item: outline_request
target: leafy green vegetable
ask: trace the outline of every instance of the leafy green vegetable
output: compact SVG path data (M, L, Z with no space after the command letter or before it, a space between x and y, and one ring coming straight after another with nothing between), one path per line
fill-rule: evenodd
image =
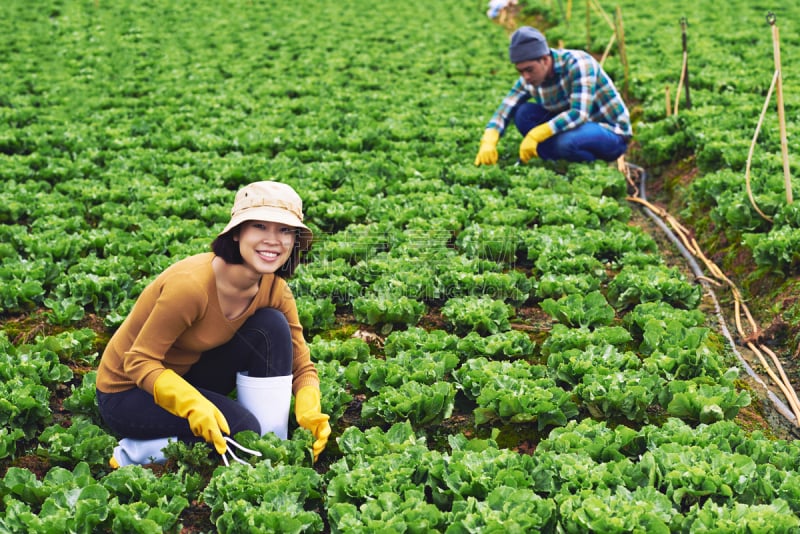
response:
M365 341L359 338L350 338L343 340L331 339L333 340L326 340L319 336L315 336L309 345L313 361L331 361L335 360L340 362L346 364L352 361L358 361L362 362L367 361L370 356L370 347Z
M447 515L426 500L423 492L416 489L406 489L401 495L393 492L381 492L358 507L348 502L336 503L330 507L328 517L334 531L366 534L381 531L416 532L437 532L444 531L448 524Z
M387 386L381 388L375 396L369 398L362 406L362 418L369 420L378 418L388 423L397 422L408 419L414 427L437 424L451 416L454 407L455 393L455 388L450 382L437 382L429 385L413 381L403 383L397 387Z
M646 324L640 351L644 354L649 354L645 361L652 362L668 379L690 379L706 376L729 384L729 380L723 380L725 373L723 358L717 347L710 338L710 332L707 328L697 327L686 328L675 322L665 323L653 320Z
M678 380L670 382L668 387L671 398L666 406L668 413L673 416L698 421L702 423L709 423L725 419L731 419L736 416L740 409L750 404L750 394L746 391L736 391L732 386L713 383L709 383L707 379L696 379L689 381ZM736 370L732 369L729 373L736 375Z
M627 369L622 371L612 372L597 371L585 374L581 383L576 386L575 393L594 417L616 418L621 416L635 422L646 421L648 409L655 401L663 386L663 379L643 369Z
M361 321L367 324L380 326L383 333L389 333L395 325L402 325L411 326L416 325L426 310L426 304L402 295L398 297L389 296L357 297L353 302L353 312L357 320Z
M39 436L40 445L36 452L41 456L49 459L51 463L68 465L83 461L92 466L106 466L109 459L117 442L117 438L112 436L83 416L75 415L72 419L72 424L67 428L57 425L48 426Z
M46 387L27 378L13 378L0 382L0 426L8 428L20 429L25 433L26 437L30 437L42 422L48 422L52 415L49 407L50 393Z
M89 371L82 377L80 386L76 387L73 385L70 387L71 391L70 395L64 399L63 407L75 414L82 414L97 420L100 418L96 395L96 371Z
M317 362L315 364L320 380L320 386L322 409L323 413L330 415L329 424L335 425L343 415L353 398L347 387L347 382L344 374L346 369L336 360L326 362Z
M320 476L311 468L280 464L274 465L268 459L253 467L236 463L218 468L202 493L203 500L211 508L211 517L220 532L239 532L243 524L251 524L253 529L277 532L321 531L323 524L320 515L305 509L320 499Z
M588 273L574 274L562 274L554 272L547 272L538 279L535 284L535 296L540 299L555 298L559 299L567 295L574 294L584 294L599 290L601 284L599 279L595 276Z
M797 249L800 245L800 229L788 226L783 226L770 231L766 236L762 233L750 233L743 236L745 244L752 249L754 259L757 265L770 268L774 272L782 274L796 273L800 264L800 254Z
M357 390L362 392L365 388L376 393L386 386L397 387L407 382L414 382L431 385L443 380L459 363L458 355L454 352L448 351L423 352L419 350L408 350L385 360L376 359L366 362L351 362L344 373L347 381Z
M700 309L682 309L674 306L667 302L661 301L641 303L623 317L623 323L636 338L641 338L647 323L652 320L657 320L665 322L676 322L687 328L692 327L701 326L705 320L705 315Z
M572 349L584 349L593 345L603 346L607 345L624 346L632 340L630 333L621 326L601 326L591 330L584 328L570 328L562 324L554 324L549 336L542 345L542 353L546 356L558 352L562 352Z
M700 301L702 293L700 286L687 282L684 275L675 268L671 268L660 265L649 265L641 267L627 266L609 283L607 297L609 302L618 310L629 308L641 303L657 301L664 301L678 308L687 309L696 308Z
M474 330L458 340L457 347L463 359L474 357L484 356L490 359L502 359L525 358L533 355L536 344L527 333L517 330L512 330L505 332L501 332L483 337Z
M20 429L14 429L2 428L0 431L0 459L11 457L13 458L16 454L17 448L17 444L24 436L24 432Z
M609 326L613 321L615 317L614 309L609 305L605 297L598 291L593 291L584 296L579 294L572 294L564 296L557 301L548 298L541 302L542 309L559 322L571 327L593 328L599 326Z
M300 296L296 299L299 318L304 330L310 334L331 328L335 323L335 307L330 298L313 298Z
M362 434L355 428L346 430L342 437L342 449L346 457L331 465L331 474L327 489L328 505L332 508L339 504L345 503L358 507L385 492L403 496L408 490L417 491L425 479L429 458L432 454L422 440L414 437L409 425L394 424L389 431L390 437L381 439L375 435L378 429ZM353 513L353 507L337 507L337 512L344 516Z
M177 474L167 473L157 476L149 469L139 466L131 465L111 472L100 481L114 498L109 505L110 512L114 519L111 525L111 531L156 532L157 528L168 531L177 524L182 512L188 507L190 499L196 499L201 482L200 474L183 471Z
M499 300L484 296L478 297L457 297L449 299L440 311L458 333L466 333L470 331L474 331L482 335L496 334L510 329L510 323L509 319L513 313L513 308Z
M548 356L547 365L550 376L563 383L574 386L581 382L584 376L594 374L609 374L626 371L630 369L639 369L643 363L635 353L628 351L623 352L613 345L590 345L582 349L575 348L553 353Z
M445 532L449 534L465 534L473 532L540 532L549 530L555 524L556 505L550 500L543 499L530 489L498 486L489 493L484 501L471 496L462 501L454 502L448 526Z
M393 331L386 339L384 345L384 351L387 357L394 356L406 350L418 349L425 351L431 351L440 350L444 351L455 350L460 342L460 338L456 335L445 332L444 330L436 329L429 330L418 327L412 327L403 331Z
M636 457L638 450L635 446L638 436L636 431L626 425L618 425L611 427L604 421L596 421L592 419L585 419L581 421L570 421L563 427L553 429L548 436L539 443L537 450L542 451L552 451L558 453L574 453L587 454L596 462L617 461L627 457Z
M678 511L673 508L667 497L650 487L636 488L633 492L622 486L609 490L591 491L585 490L575 495L567 495L559 500L559 510L563 518L561 522L566 532L649 532L666 534L675 530L679 526Z
M553 380L545 376L546 372L545 367L532 365L520 360L512 362L488 361L482 356L468 361L454 373L454 377L467 396L477 402L478 406L474 411L476 425L487 424L498 418L505 422L516 423L529 423L536 422L539 430L551 424L558 426L566 424L568 419L577 415L578 409L567 392L557 387Z
M722 530L738 531L788 533L800 528L800 518L792 514L786 502L780 498L769 503L759 504L736 503L731 506L727 506L708 500L700 507L693 508L687 516L686 521L687 526L693 532L703 533L708 532L718 532Z

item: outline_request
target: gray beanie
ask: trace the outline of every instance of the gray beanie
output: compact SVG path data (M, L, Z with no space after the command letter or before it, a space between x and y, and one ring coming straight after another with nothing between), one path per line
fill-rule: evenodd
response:
M512 34L509 49L509 55L511 63L519 63L539 58L548 54L550 49L544 36L537 30L529 26L522 26Z

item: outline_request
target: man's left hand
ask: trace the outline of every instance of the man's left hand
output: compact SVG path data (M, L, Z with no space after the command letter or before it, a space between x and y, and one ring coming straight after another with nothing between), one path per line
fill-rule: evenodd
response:
M548 123L544 123L537 126L529 131L525 136L521 144L520 143L519 154L520 160L524 163L528 163L529 160L534 157L538 157L538 144L552 136L554 132L553 131Z
M530 137L530 135L526 135L519 147L519 158L523 163L527 164L529 160L535 157L538 157L537 146L538 148L538 142Z

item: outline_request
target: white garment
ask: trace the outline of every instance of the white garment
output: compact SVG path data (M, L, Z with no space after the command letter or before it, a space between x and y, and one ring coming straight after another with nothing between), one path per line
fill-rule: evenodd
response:
M505 8L510 2L510 0L490 0L488 4L487 16L492 19L496 18L499 15L501 10Z
M237 401L252 412L260 423L262 435L272 432L282 439L287 439L288 431L288 419L290 408L293 375L289 375L277 377L252 377L243 373L237 373Z
M113 457L119 467L135 464L140 465L152 463L163 463L167 460L162 448L167 446L169 442L177 441L177 437L166 437L147 440L139 440L128 438L121 439L113 452Z

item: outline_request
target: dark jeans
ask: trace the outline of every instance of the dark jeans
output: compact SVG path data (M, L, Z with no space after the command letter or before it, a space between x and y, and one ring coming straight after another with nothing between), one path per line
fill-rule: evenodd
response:
M623 137L596 123L588 122L578 127L555 135L540 143L537 148L539 158L545 160L564 160L572 162L591 161L598 159L609 161L614 161L627 151L627 142ZM518 130L524 136L533 128L552 119L556 114L537 104L526 102L517 107L514 113L514 120Z
M260 431L260 426L257 419L251 412L229 397L236 385L236 373L247 372L254 377L286 376L292 373L293 349L290 327L282 311L270 308L262 308L245 322L230 341L223 345L205 352L183 377L221 410L229 424L232 435L244 430ZM97 390L97 400L101 416L110 429L120 436L138 439L151 439L174 436L189 442L199 441L193 434L186 419L174 415L156 404L152 395L137 387L118 393L104 393Z

